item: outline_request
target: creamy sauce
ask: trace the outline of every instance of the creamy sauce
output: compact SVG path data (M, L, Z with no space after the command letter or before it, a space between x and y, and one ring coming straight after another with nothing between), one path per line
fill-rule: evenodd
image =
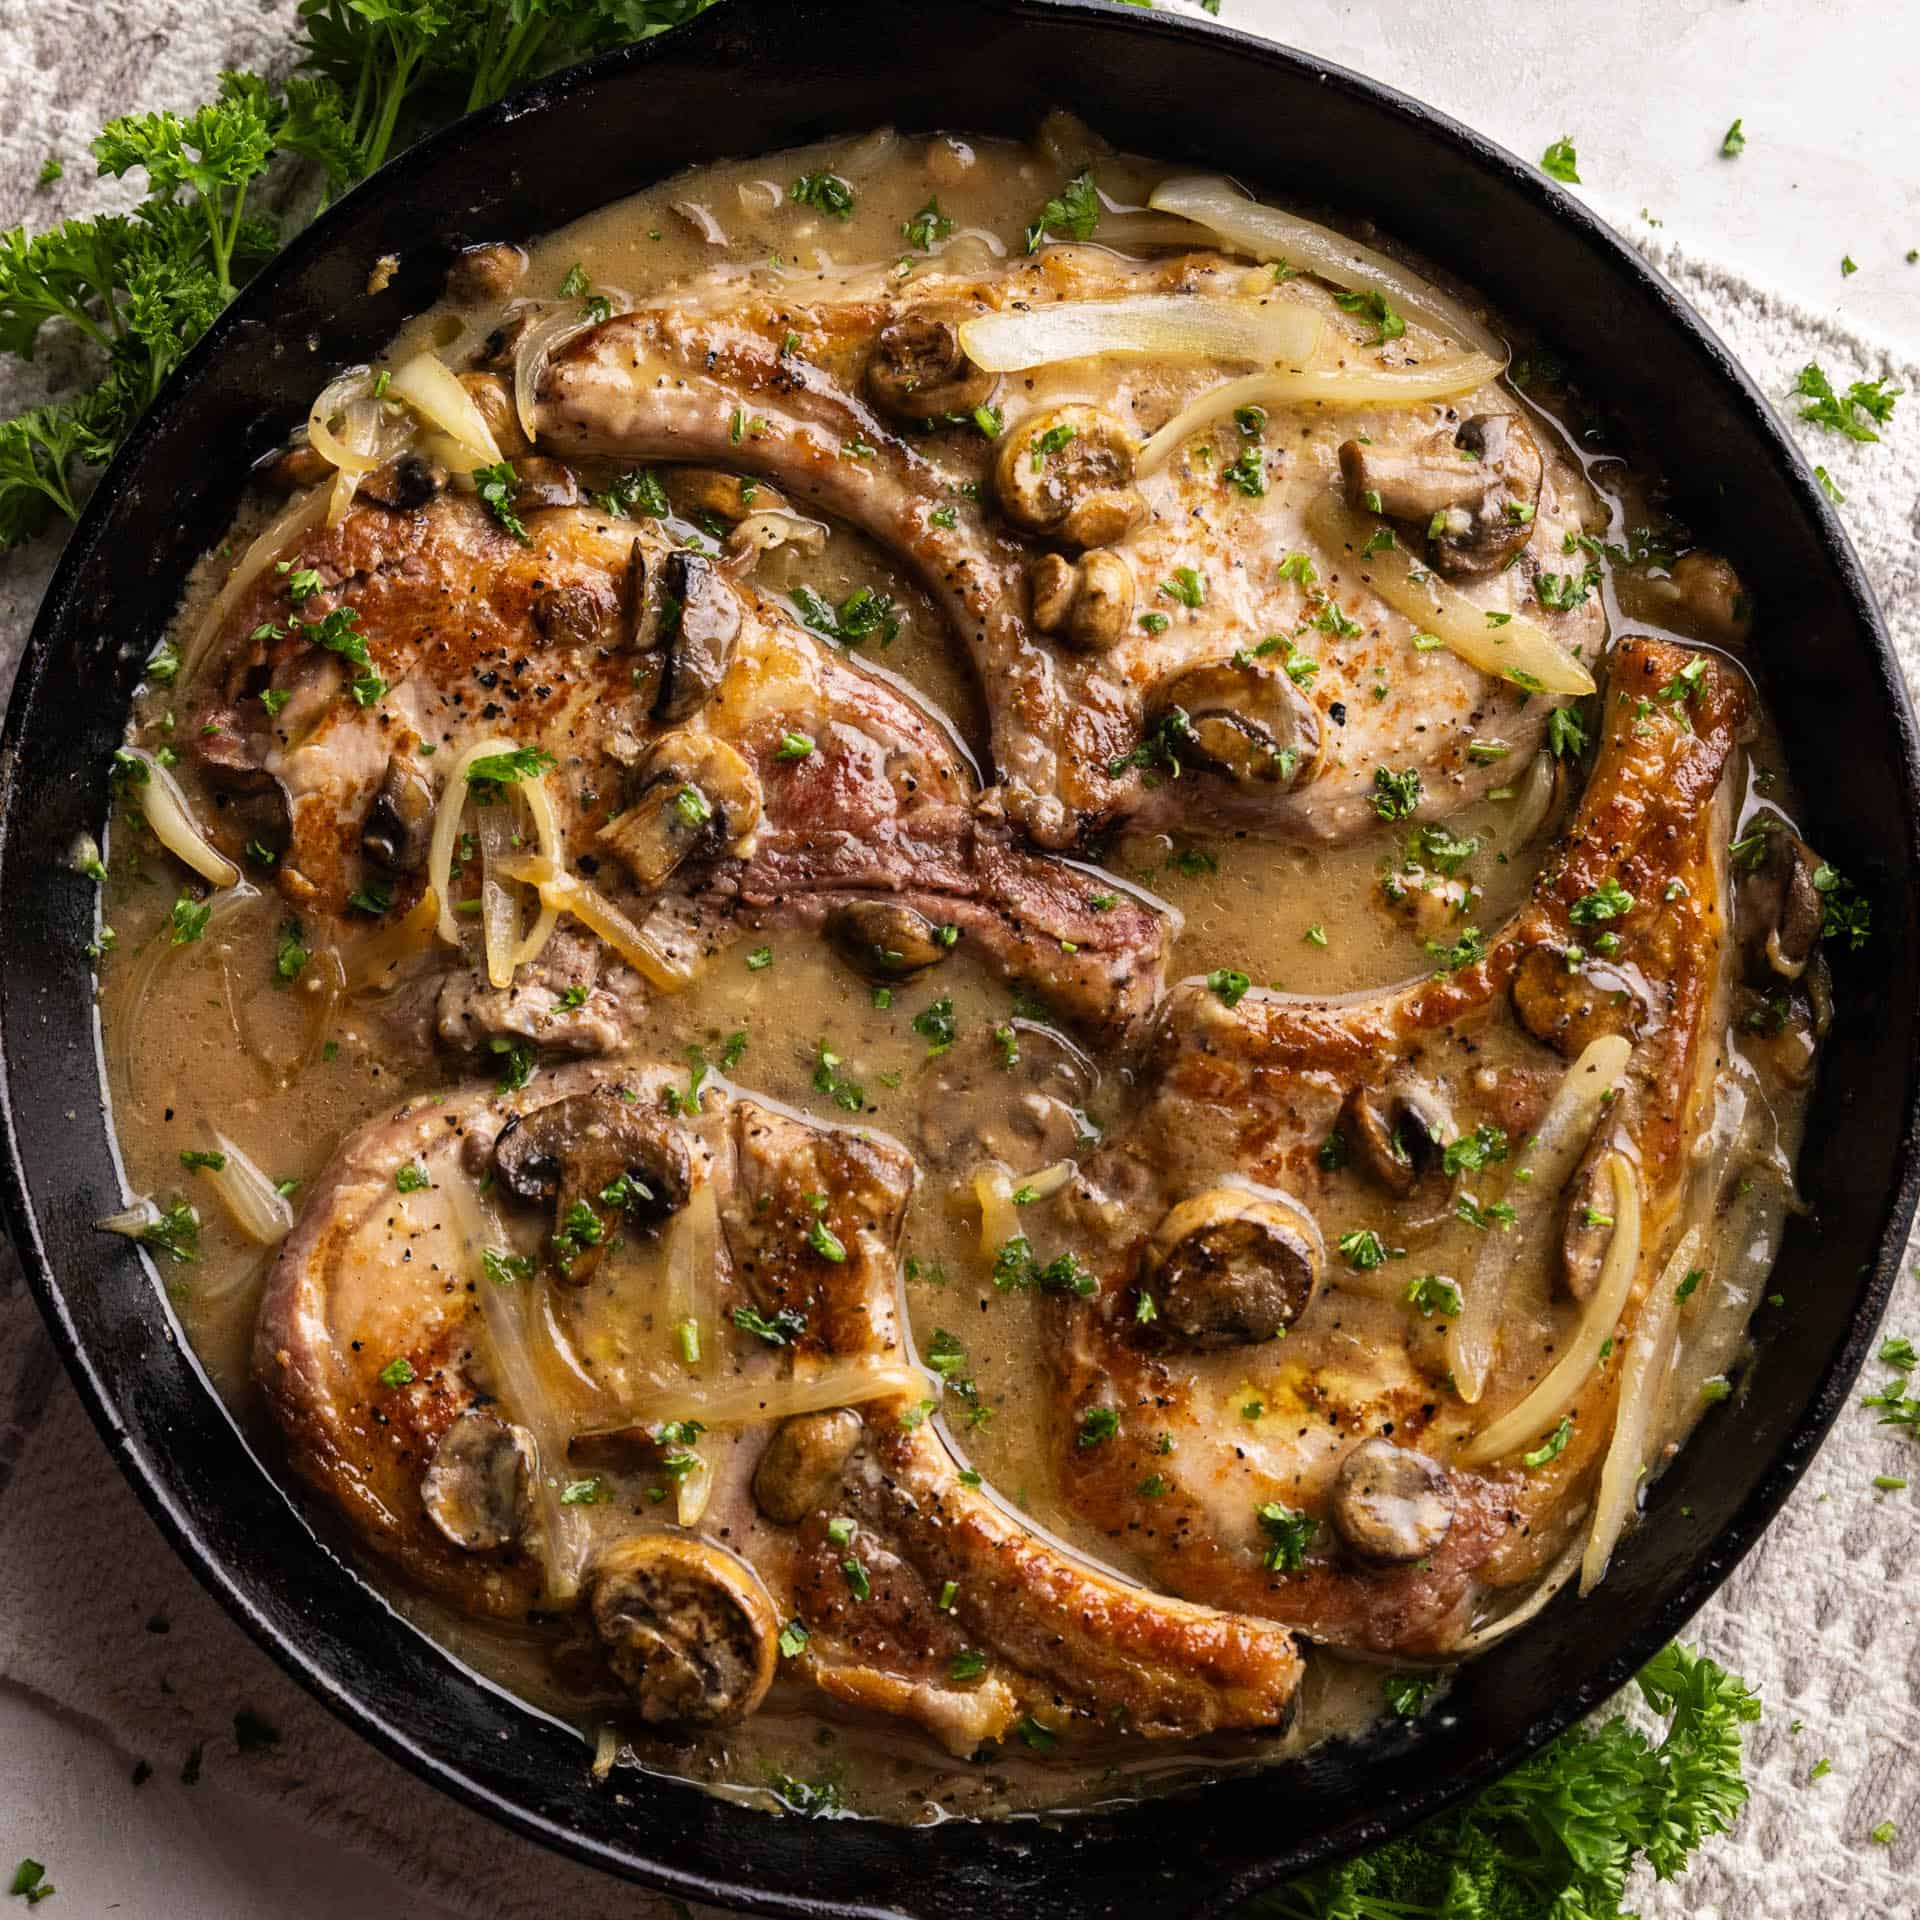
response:
M117 1127L135 1191L193 1196L202 1219L199 1263L165 1269L174 1306L213 1381L247 1426L261 1423L247 1364L256 1299L271 1252L244 1236L179 1161L223 1134L298 1198L354 1127L463 1076L458 1063L408 1054L381 1001L328 1000L311 969L289 987L275 970L289 910L258 871L254 895L219 906L203 938L175 947L168 929L181 875L144 834L115 827L106 912L119 937L101 987ZM523 292L550 298L574 270L587 286L651 300L726 270L795 284L901 255L901 229L932 196L983 265L1020 247L1022 227L1087 157L1110 209L1140 208L1163 170L1148 161L1081 152L1064 123L1034 147L882 136L703 169L532 242ZM1309 998L1368 993L1421 976L1465 924L1496 928L1516 910L1577 793L1544 758L1446 823L1475 852L1445 881L1412 863L1400 827L1327 850L1266 844L1252 834L1119 834L1104 851L1113 884L1171 904L1184 918L1168 979L1238 968L1258 986ZM480 1672L588 1730L619 1728L623 1758L764 1801L772 1778L832 1783L848 1807L913 1821L1107 1801L1269 1758L1363 1726L1380 1711L1379 1668L1316 1652L1298 1725L1285 1739L1215 1741L1097 1765L1041 1763L1011 1743L983 1762L950 1761L912 1731L822 1711L810 1696L781 1697L734 1734L677 1745L640 1736L600 1682L573 1684L550 1630L484 1627L370 1569L404 1612ZM865 1124L914 1146L942 1058L922 1019L943 998L964 1046L1010 1021L1009 989L964 957L880 996L808 936L750 926L687 995L654 998L633 1039L637 1057L673 1064L697 1047L735 1083L831 1122L846 1114L816 1083L823 1044L865 1092ZM938 1418L955 1452L1021 1511L1075 1548L1129 1572L1126 1550L1081 1518L1055 1485L1047 1300L995 1288L969 1169L928 1169L909 1216L904 1296L918 1353L958 1340L982 1422L950 1393ZM1717 1226L1706 1298L1687 1322L1657 1427L1677 1446L1702 1407L1702 1383L1739 1366L1746 1322L1770 1264L1798 1137L1801 1099L1768 1051L1727 1035L1723 1118L1758 1133L1762 1167ZM979 768L988 765L985 715L967 660L929 596L869 542L836 525L819 554L783 547L761 562L755 585L777 595L804 585L834 605L862 586L891 597L900 632L861 654L940 717ZM1392 1293L1340 1272L1330 1288L1341 1340L1256 1353L1223 1390L1232 1404L1269 1398L1282 1418L1287 1366L1338 1365L1342 1341L1420 1341ZM1590 490L1585 525L1617 545L1657 518L1648 481L1561 426L1573 403L1549 383L1519 393L1536 431ZM1607 566L1599 588L1610 632L1687 632L1660 566ZM428 343L458 367L499 321L499 307L446 305L409 323L386 362ZM1790 817L1792 795L1773 730L1763 722L1731 783L1742 821L1761 808ZM1306 410L1272 425L1298 474L1323 475L1356 421ZM854 217L841 221L789 198L793 180L824 168L853 185ZM164 747L185 690L153 687L140 700L133 737ZM1106 1061L1088 1115L1104 1127L1127 1110L1130 1070ZM1540 1344L1516 1364L1535 1373L1574 1316L1539 1292ZM1031 1208L1036 1240L1052 1250L1077 1244L1045 1200ZM179 621L187 634L225 569L217 557ZM1278 487L1273 509L1297 528L1299 503ZM1321 1220L1329 1244L1361 1218ZM1457 1224L1433 1242L1466 1255Z

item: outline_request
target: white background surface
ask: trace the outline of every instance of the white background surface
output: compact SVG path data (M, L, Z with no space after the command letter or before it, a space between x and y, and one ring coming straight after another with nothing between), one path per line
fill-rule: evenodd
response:
M1282 38L1423 96L1531 159L1562 134L1577 142L1587 201L1631 238L1669 241L1913 354L1920 349L1920 269L1903 258L1920 240L1920 9L1904 0L1625 0L1605 10L1525 0L1420 8L1395 0L1223 0L1227 23ZM0 1694L0 1885L22 1851L45 1861L60 1892L48 1920L88 1920L111 1913L137 1920L311 1920L350 1913L357 1920L441 1920L441 1910L365 1863L224 1793L215 1779L189 1791L163 1771L138 1795L125 1791L126 1758L85 1726L18 1694ZM1737 161L1719 158L1721 134L1739 114L1750 143ZM192 104L130 95L111 110ZM1856 275L1841 275L1843 252L1860 263ZM1834 1913L1855 1910L1840 1889Z

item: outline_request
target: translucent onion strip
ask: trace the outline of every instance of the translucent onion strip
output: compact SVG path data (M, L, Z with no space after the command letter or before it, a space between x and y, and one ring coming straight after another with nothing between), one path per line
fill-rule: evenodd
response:
M473 398L459 380L435 354L422 351L393 372L387 391L390 397L405 401L422 419L457 442L466 468L498 465L502 456L492 433Z
M1183 441L1213 428L1239 409L1249 407L1276 409L1299 404L1351 408L1410 408L1476 391L1499 373L1498 363L1477 354L1434 360L1416 367L1388 368L1361 366L1331 369L1285 369L1250 375L1211 388L1180 411L1144 443L1136 470L1147 474L1161 467Z
M343 428L343 439L359 455L365 455L369 468L378 462L379 420L377 405L368 398L350 402ZM330 530L338 526L351 506L365 469L342 467L336 473L330 490L325 525Z
M1513 1278L1523 1265L1540 1257L1563 1191L1590 1139L1606 1098L1626 1064L1631 1048L1624 1036L1608 1035L1591 1042L1570 1066L1527 1144L1519 1152L1504 1196L1516 1213L1511 1225L1489 1229L1464 1292L1464 1310L1447 1334L1447 1359L1462 1399L1476 1403L1484 1390Z
M598 1420L575 1435L575 1439L692 1419L711 1427L749 1425L782 1419L794 1414L894 1398L925 1399L938 1393L933 1377L912 1366L851 1361L833 1363L804 1377L718 1387L710 1391L689 1383L639 1397L615 1418Z
M360 441L362 436L335 434L333 422L373 422L378 418L369 404L374 380L370 368L363 365L347 370L325 386L312 404L307 424L308 444L335 467L350 474L366 473L378 464L378 455Z
M397 971L407 960L423 955L434 936L440 917L440 893L430 884L402 917L355 941L349 950L344 965L343 989L351 995L375 989L384 990L398 984Z
M1304 362L1312 356L1324 328L1319 314L1293 300L1233 301L1188 295L1141 295L1106 301L1067 301L971 318L960 326L961 343L972 362L991 372L1014 372L1064 361L1115 355L1200 360L1236 359L1258 363Z
M563 867L563 851L557 817L543 774L518 781L514 787L534 826L537 855L558 871ZM542 893L535 922L510 956L513 969L539 958L557 924L560 909Z
M533 1483L540 1516L548 1602L568 1603L577 1595L588 1546L588 1531L581 1511L560 1501L556 1477L566 1463L569 1433L540 1382L526 1326L534 1305L528 1297L532 1283L497 1284L483 1274L482 1250L507 1244L487 1201L456 1165L450 1164L440 1178L462 1245L461 1266L479 1296L501 1398L510 1419L532 1435L536 1452Z
M1624 1155L1616 1153L1607 1158L1614 1206L1614 1224L1601 1270L1586 1309L1555 1365L1531 1392L1474 1438L1460 1456L1465 1465L1482 1466L1536 1440L1569 1411L1593 1379L1603 1345L1613 1336L1638 1271L1641 1236L1641 1201L1638 1179Z
M1014 1189L1008 1174L996 1164L977 1172L972 1185L981 1211L981 1232L980 1247L983 1258L991 1260L1008 1241L1021 1235L1021 1225L1012 1198Z
M1576 1539L1561 1555L1523 1602L1497 1619L1463 1637L1448 1653L1450 1663L1468 1657L1509 1636L1534 1618L1552 1602L1572 1578L1582 1553L1582 1544Z
M288 504L246 549L204 615L183 655L179 678L182 684L191 682L234 606L265 569L302 538L322 525L329 506L330 488L315 486Z
M556 304L528 321L515 345L512 387L517 421L530 444L537 440L537 387L556 348L596 324L575 300Z
M1153 210L1176 214L1208 228L1221 242L1263 261L1280 261L1352 292L1380 291L1405 317L1442 336L1450 336L1505 365L1507 357L1503 344L1459 303L1397 261L1327 227L1243 196L1226 178L1197 175L1164 181L1148 199Z
M520 940L519 905L499 868L508 854L513 836L512 810L503 800L478 810L478 837L481 873L480 901L483 947L489 983L499 991L511 987L514 973L514 956Z
M235 887L241 877L239 868L209 842L194 816L186 797L168 770L142 749L130 748L120 750L146 767L148 776L137 788L137 805L161 845L212 885L223 890Z
M1685 1234L1642 1308L1622 1358L1615 1426L1598 1487L1592 1529L1583 1555L1580 1590L1586 1596L1604 1577L1616 1546L1637 1507L1651 1430L1671 1366L1680 1311L1679 1287L1699 1253L1703 1236L1696 1227Z
M228 1137L216 1131L212 1137L225 1162L222 1167L204 1169L215 1191L241 1230L262 1245L278 1244L292 1228L295 1213L287 1197L280 1193L271 1179Z
M456 761L438 798L428 860L428 886L438 903L437 928L440 938L450 945L461 945L461 932L455 916L451 885L452 859L469 795L467 774L475 762L483 758L517 752L515 741L491 736L468 747Z
M719 1239L717 1194L710 1178L702 1181L667 1231L665 1284L662 1293L662 1332L672 1378L681 1373L699 1376L704 1370L719 1329Z
M678 991L694 978L692 967L657 944L596 888L547 860L522 858L502 862L502 871L512 878L535 884L544 900L584 924L654 986L662 991Z
M680 1477L676 1489L676 1522L683 1527L690 1528L698 1524L707 1507L713 1487L713 1475L711 1467L704 1455L695 1452L693 1466Z
M1533 692L1582 696L1595 690L1590 672L1546 630L1522 614L1513 614L1494 625L1485 609L1423 567L1398 542L1360 558L1369 540L1385 524L1373 516L1357 514L1330 490L1316 497L1305 514L1308 527L1330 558L1344 549L1360 580L1392 608L1442 640L1452 652L1481 671Z

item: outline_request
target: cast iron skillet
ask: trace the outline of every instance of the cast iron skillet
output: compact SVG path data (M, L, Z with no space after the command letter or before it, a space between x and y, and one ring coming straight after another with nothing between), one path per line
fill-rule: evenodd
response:
M0 1171L14 1235L57 1345L123 1470L200 1579L292 1674L380 1747L501 1822L594 1864L693 1899L776 1914L966 1916L1031 1909L1061 1920L1186 1914L1378 1840L1494 1777L1613 1692L1725 1579L1804 1469L1866 1356L1916 1202L1916 738L1904 688L1854 553L1761 395L1673 291L1570 197L1482 138L1368 81L1224 29L1072 0L730 0L688 28L557 77L412 149L316 223L261 275L188 358L99 488L66 551L31 640L0 744ZM1790 1229L1747 1392L1706 1416L1591 1606L1563 1598L1519 1637L1463 1671L1442 1711L1136 1812L924 1830L769 1818L663 1779L591 1786L580 1741L477 1681L389 1612L313 1535L211 1393L173 1325L146 1258L89 1227L123 1192L104 1101L87 960L94 890L66 866L75 836L104 820L107 766L141 662L161 635L191 562L235 510L250 459L282 440L330 369L363 358L436 294L453 248L550 228L685 165L885 123L1025 134L1054 103L1071 105L1113 140L1375 220L1443 262L1561 349L1670 475L1699 536L1732 552L1758 600L1758 663L1784 670L1775 694L1816 844L1872 897L1875 939L1838 961L1839 999L1801 1168L1818 1219ZM365 293L369 264L394 251L402 265L383 295Z

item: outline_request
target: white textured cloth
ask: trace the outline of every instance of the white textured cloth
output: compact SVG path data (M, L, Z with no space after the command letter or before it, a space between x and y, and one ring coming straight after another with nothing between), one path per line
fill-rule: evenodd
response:
M198 1749L205 1777L238 1794L259 1796L384 1863L457 1912L499 1920L605 1920L662 1911L661 1904L495 1830L380 1757L287 1682L174 1560L103 1453L42 1332L10 1254L0 1248L0 1688L54 1710L123 1754L176 1775ZM1849 1410L1782 1516L1688 1636L1757 1685L1767 1708L1748 1744L1753 1803L1733 1838L1709 1846L1681 1886L1645 1890L1646 1920L1798 1920L1804 1915L1912 1914L1920 1835L1920 1620L1911 1570L1920 1563L1920 1491L1876 1493L1875 1474L1920 1474L1915 1440ZM93 182L84 144L107 116L136 107L185 106L205 96L219 67L285 61L290 0L232 8L169 0L120 0L110 7L44 0L15 15L0 50L0 226L120 203L127 191ZM1920 366L1894 363L1868 342L1697 260L1666 252L1654 256L1775 396L1817 355L1839 381L1882 376L1909 394L1878 446L1821 434L1812 452L1848 497L1844 512L1890 620L1911 680L1920 680ZM9 680L56 551L51 540L0 563L0 683ZM279 1743L242 1754L232 1720L245 1707L280 1729ZM0 409L38 397L38 375L0 367ZM1920 1329L1920 1293L1903 1281L1889 1329ZM49 152L66 158L67 178L44 190L33 183ZM1900 1831L1891 1847L1872 1842L1869 1830L1890 1819Z

